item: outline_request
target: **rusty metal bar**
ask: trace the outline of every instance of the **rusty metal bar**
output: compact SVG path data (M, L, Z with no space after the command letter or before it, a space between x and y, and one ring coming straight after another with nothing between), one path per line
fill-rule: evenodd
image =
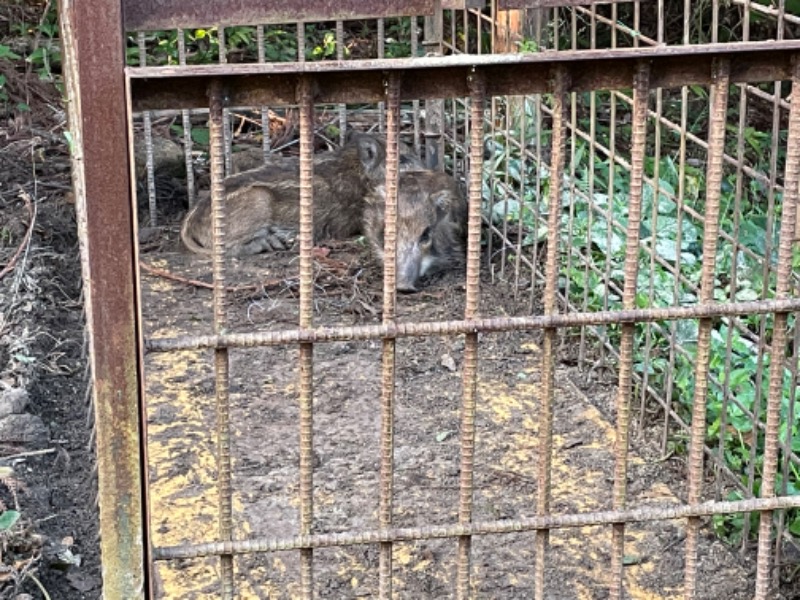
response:
M589 165L587 199L595 197L595 181L596 173L595 169L596 161L597 127L597 118L590 118L589 131L587 139L589 148ZM579 366L584 367L587 353L587 328L581 327L579 354ZM589 103L589 115L597 115L597 92L590 92ZM594 226L595 211L589 210L587 217L587 231L591 231ZM581 308L585 310L589 303L589 286L585 286L583 295ZM592 18L591 34L591 42L593 48L596 43L596 21ZM584 265L584 277L589 277L591 260L585 260ZM595 17L596 8L592 7L592 17Z
M260 110L262 135L262 147L263 157L265 161L268 159L271 149L270 119L268 106L261 106ZM258 45L257 58L258 62L262 63L266 62L265 49L264 26L259 24L256 29L257 37L257 47Z
M800 329L795 322L792 338L792 353L788 359L790 379L793 383L790 388L788 402L788 407L785 419L785 423L795 423L798 414L796 406L800 384L798 377L800 369ZM781 471L780 490L777 495L784 496L789 495L789 487L792 480L791 464L800 462L792 447L794 439L791 428L787 427L781 445ZM776 567L773 571L776 577L780 577L782 567L791 561L791 552L788 557L784 558L784 543L788 539L796 549L798 542L786 528L786 513L782 510L777 517L777 528L774 545L774 563Z
M242 348L305 342L314 343L377 339L388 337L402 337L463 334L480 332L489 333L504 332L513 330L528 331L550 328L578 327L628 323L638 323L759 314L800 312L800 297L777 300L646 309L567 313L550 315L491 318L467 320L440 321L424 323L399 323L393 326L381 325L300 329L251 333L228 333L220 335L193 335L159 338L147 338L144 345L147 351L158 352L223 347L238 347Z
M385 23L383 19L377 19L377 58L381 60L385 58ZM378 129L380 133L384 132L385 126L385 105L383 101L378 103Z
M650 86L650 65L642 61L633 83L634 100L631 145L631 164L630 187L624 270L624 284L622 302L624 310L635 309L639 267L640 237L642 210L644 163L646 154L648 105ZM621 331L618 387L616 397L616 424L614 482L612 493L612 505L617 511L625 508L627 492L630 406L632 396L633 354L635 324L622 324ZM623 596L623 579L625 523L615 523L612 527L611 578L610 598L620 600Z
M107 3L100 12L93 4L71 0L59 1L59 16L63 43L65 91L70 100L66 104L71 136L72 176L81 260L87 335L92 377L91 393L96 430L100 548L103 559L102 583L105 597L138 599L152 596L150 569L150 544L147 514L145 420L141 403L143 395L142 355L143 344L139 322L137 255L135 245L135 197L132 186L135 181L127 160L133 144L130 125L131 99L123 73L125 40L119 4Z
M225 176L232 174L232 155L233 135L230 111L227 104L223 110L223 120L224 160ZM227 45L225 27L219 27L217 33L218 37L219 57L219 65L227 65Z
M443 137L444 119L444 103L442 99L445 95L439 90L434 95L425 97L425 162L428 167L443 170L444 164L444 141ZM443 50L443 16L440 0L434 0L434 15L424 17L423 39L422 43L427 59L440 60ZM459 85L464 91L458 96L467 96L469 92L468 80L470 76L470 70L460 73ZM402 87L400 93L401 99L408 99L404 95ZM409 81L408 77L413 74L406 73L404 81ZM423 58L410 60L427 60ZM423 96L416 96L417 100Z
M800 41L782 41L672 47L546 52L523 54L432 56L413 58L257 64L251 63L178 67L128 67L126 72L131 80L135 111L201 107L205 105L205 77L211 75L224 78L230 106L252 106L294 103L297 78L304 73L317 73L317 102L381 102L383 98L383 80L387 71L405 71L400 93L400 100L468 96L466 80L473 67L485 71L488 96L530 94L548 92L548 82L551 65L557 62L567 70L571 83L568 91L588 91L600 89L622 89L629 86L639 60L651 61L651 87L674 87L691 84L709 84L713 59L728 57L731 61L731 82L788 80L792 71L787 50L800 50Z
M157 198L155 183L154 160L152 129L152 114L148 111L142 115L145 150L145 164L150 224L151 227L156 227L158 223ZM138 58L140 66L146 66L146 46L144 32L137 33Z
M316 3L305 0L284 0L279 3L265 3L260 0L240 0L233 2L222 0L206 0L201 3L191 3L180 0L122 0L125 31L207 27L213 22L217 27L284 23L298 21L305 22L365 19L416 14L431 14L434 9L434 0L385 0L381 2L363 2L359 0L339 0L335 2Z
M482 73L475 71L469 75L468 84L470 92L470 161L469 165L467 263L466 278L465 319L474 319L478 317L480 292L480 257L482 182L483 168L483 142L485 99L485 81ZM461 407L460 434L460 452L459 510L458 514L459 524L466 525L472 521L474 481L475 429L479 343L477 332L469 332L465 336L462 382L463 391ZM470 597L471 536L465 535L458 538L456 597L465 600Z
M213 254L212 259L214 332L219 335L225 332L227 325L225 271L225 237L226 219L224 201L224 113L223 88L219 79L212 79L209 83L209 142L211 153L210 167L211 183ZM215 348L214 357L216 400L218 490L220 539L233 540L230 436L229 365L228 347ZM221 559L222 598L233 598L233 556L222 554Z
M421 146L420 139L420 103L418 99L412 100L413 116L413 146L416 153L420 155ZM411 57L417 57L419 52L419 40L418 19L416 15L411 17L410 39Z
M528 272L531 282L531 296L535 287L536 275L536 269L528 262L522 247L522 242L524 239L523 231L524 219L518 219L517 232L518 241L517 258L515 265L514 281L518 283L514 287L514 296L516 302L518 295L518 291L521 273L521 269L523 264L528 268ZM528 185L535 189L535 181L529 184L526 177L521 177L519 184L519 194L521 199L524 199ZM527 147L526 132L527 126L518 127L519 135L519 147L522 149ZM521 152L519 169L521 173L526 173L528 166L527 162L529 157L526 152ZM526 103L532 100L523 97L521 100L520 111L518 117L520 120L527 119L526 108ZM538 112L534 118L538 120L539 116Z
M714 297L719 224L720 202L722 188L723 162L729 83L728 77L730 64L726 61L720 61L715 67L712 77L716 80L711 92L711 107L708 142L709 150L707 165L707 176L700 295L700 302L707 303L712 302ZM688 469L688 500L690 504L699 502L702 496L702 486L704 474L704 453L706 430L706 417L711 337L713 321L706 318L699 321L696 356L695 384L692 411ZM700 520L692 518L688 521L686 535L684 593L686 598L694 598L696 594L698 541L701 525Z
M344 32L344 23L341 21L337 21L335 26L336 34L336 44L337 60L343 61L345 57ZM339 144L342 145L345 143L347 122L347 108L346 104L341 104L336 108L338 109L339 135Z
M777 279L775 297L779 299L788 298L791 290L790 283L795 224L800 196L798 189L800 182L800 55L795 55L792 78L792 107L789 115L788 138L786 147L785 190L782 209L780 235L778 250ZM761 494L761 498L774 498L776 493L775 487L778 458L780 415L787 337L787 315L779 312L774 318L766 417ZM771 538L773 519L772 510L760 515L756 575L756 599L763 600L767 598L770 585L771 551Z
M790 496L722 502L709 502L696 505L679 504L577 514L553 514L516 520L507 519L430 527L366 530L353 533L320 534L281 539L271 538L257 538L226 543L220 542L154 548L155 560L173 560L217 555L225 553L239 554L272 552L302 548L315 548L387 542L397 542L427 539L452 538L470 535L486 535L555 529L608 525L618 522L642 523L698 517L800 508L800 496Z
M569 75L563 68L556 67L551 76L554 91L553 102L552 145L550 191L548 206L548 236L545 267L545 288L543 298L544 316L551 316L557 313L556 300L560 262L561 245L559 245L563 178L566 155L566 125L567 119ZM538 449L536 514L540 517L548 516L550 509L550 492L553 430L553 408L555 384L555 350L557 329L548 326L543 333L541 367L541 404L539 418L539 440ZM546 554L549 541L549 531L544 529L536 532L535 546L534 597L540 600L546 598L545 586Z
M396 278L398 174L399 154L398 137L400 117L399 86L399 74L394 73L386 80L387 112L387 132L385 207L384 219L383 324L391 326L396 322ZM381 450L379 523L381 528L388 529L392 527L394 465L394 420L396 339L387 335L382 344ZM392 598L392 542L385 542L380 545L379 582L379 596L383 599Z
M305 63L306 57L305 58L306 50L305 27L305 23L299 21L296 25L297 54L296 58L298 63ZM292 91L296 92L296 88Z
M743 214L742 205L744 186L745 133L746 129L749 98L745 86L741 85L740 89L738 109L739 114L736 147L736 184L734 193L732 242L731 251L735 257L741 252L740 233ZM726 438L728 429L729 403L732 399L730 382L733 353L733 341L734 327L728 327L726 338L723 390L723 399L720 414L720 422L717 452L714 458L718 464L725 465ZM730 276L730 298L735 298L739 288L739 276L738 269L732 269ZM717 500L722 497L723 478L716 478L715 483ZM752 421L760 425L760 419L756 418ZM733 479L738 482L738 478Z
M773 94L771 143L769 165L769 177L766 192L766 232L774 232L776 227L776 187L779 176L778 171L778 151L782 116L776 100L781 91L781 82L776 80L773 84ZM761 415L763 405L766 401L763 383L766 376L767 360L767 350L761 343L757 350L755 382L755 398L753 402L753 411L755 415ZM755 495L758 476L757 469L760 459L756 444L751 444L747 469L748 495ZM770 260L761 259L761 271L763 279L761 290L762 297L766 297L770 292L769 280L774 273L774 263ZM773 235L764 235L763 257L772 257L775 253ZM750 538L751 523L748 518L742 525L742 551L747 547L747 542ZM768 319L764 317L759 319L758 332L759 339L766 339L768 335Z
M313 285L314 263L312 253L314 243L313 234L313 138L314 126L313 81L308 77L300 77L297 87L297 103L299 107L300 139L300 214L299 235L300 257L300 292L299 323L300 329L310 329L313 325ZM300 445L300 535L305 536L311 535L313 524L313 343L299 342L299 394L300 416L299 423ZM313 599L313 560L311 548L302 548L301 553L301 587L303 598Z
M181 111L181 120L183 131L183 139L184 161L186 172L186 187L189 207L194 206L196 199L195 180L192 155L193 143L191 132L191 118L189 110L185 109ZM186 66L185 32L179 28L176 33L178 46L179 65Z
M653 351L654 343L653 331L664 331L660 326L649 324L645 327L645 339L643 356L644 360L641 375L637 378L641 381L639 397L638 422L637 428L640 433L646 431L646 420L648 419L647 402L649 398L650 376L654 371L651 366L651 361L654 357ZM653 198L661 198L661 166L662 152L661 148L662 132L660 121L656 118L652 121L654 127L652 161ZM648 293L648 305L654 305L658 303L656 296L657 285L655 279L656 271L656 252L650 251L649 256ZM663 90L657 89L655 93L655 115L661 115L663 107ZM653 201L651 207L650 218L654 228L658 228L658 208L659 202Z

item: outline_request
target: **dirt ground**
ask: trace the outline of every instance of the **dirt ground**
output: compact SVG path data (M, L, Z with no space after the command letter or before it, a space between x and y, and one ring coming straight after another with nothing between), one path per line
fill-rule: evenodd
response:
M43 598L45 589L51 598L99 598L101 585L91 416L87 397L88 377L85 352L80 267L74 207L70 202L69 163L65 144L59 136L65 123L56 103L52 106L43 105L27 120L0 126L0 272L0 395L23 394L30 403L16 418L45 429L32 431L16 428L9 430L0 423L0 466L13 467L13 475L3 476L0 494L3 508L16 508L21 516L16 526L0 534L3 561L0 570L0 598Z
M207 350L149 354L146 358L151 498L156 546L214 540L217 524L213 353ZM230 351L235 537L291 537L298 532L298 465L297 349L277 346ZM379 340L317 344L314 351L315 532L327 533L377 528L381 365ZM459 473L459 421L463 336L401 339L397 343L394 516L396 526L443 525L457 521ZM540 355L537 334L515 332L480 336L474 520L515 519L535 515ZM613 387L566 366L557 368L552 506L559 513L609 509L613 472ZM142 289L146 336L156 338L211 331L211 291L185 282L210 281L211 262L182 250L174 226L167 237L144 245L143 263L184 280L172 280L145 271ZM380 323L381 275L362 243L355 242L330 246L319 253L316 271L315 325L357 325ZM229 262L229 285L266 284L260 289L233 293L227 309L231 332L292 329L297 321L296 253L287 252ZM626 582L629 598L682 598L684 522L631 525L626 531ZM552 532L547 574L548 599L607 598L610 529L597 527ZM530 598L533 592L533 533L477 537L472 548L475 598ZM394 550L394 587L397 598L452 598L456 542L450 539L397 544ZM331 598L374 597L377 593L377 546L353 546L315 551L315 596ZM297 552L279 552L236 557L236 588L242 598L292 598L298 594L299 561ZM708 534L701 541L698 598L752 598L754 566ZM630 505L677 502L681 494L682 465L679 459L665 460L646 444L631 456ZM398 320L412 322L457 319L463 315L464 288L461 276L454 273L434 281L419 294L399 297ZM211 598L218 592L217 563L210 558L158 564L160 594L169 598ZM528 296L486 275L482 289L481 315L488 316L524 314ZM571 341L565 339L559 351L569 357Z

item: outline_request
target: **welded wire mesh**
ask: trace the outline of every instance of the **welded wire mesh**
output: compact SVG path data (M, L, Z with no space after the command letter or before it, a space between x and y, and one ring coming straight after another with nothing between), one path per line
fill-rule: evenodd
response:
M386 76L386 100L378 105L314 105L314 75L299 75L296 105L223 110L221 90L211 84L209 111L180 110L186 169L192 173L194 119L208 119L214 228L214 334L146 340L152 352L214 347L218 437L219 535L213 542L155 548L157 560L219 555L223 597L235 597L233 554L299 548L301 595L314 596L316 549L330 545L379 543L379 595L392 597L394 552L402 540L457 537L454 595L468 598L473 585L473 535L535 530L534 591L545 599L551 528L591 523L611 527L609 595L624 597L625 529L637 519L688 518L684 591L690 596L699 581L696 560L701 517L713 514L723 526L726 511L761 510L758 533L743 519L742 544L759 534L757 597L765 598L795 513L779 510L793 506L798 462L793 435L798 379L795 320L797 281L792 269L797 187L796 110L791 114L785 82L730 84L727 62L715 63L711 84L654 90L647 63L639 64L627 89L572 92L566 70L553 67L546 95L486 96L486 76L477 68L467 81L469 97L400 101L401 76ZM446 170L467 188L470 206L464 320L438 323L398 323L395 317L394 270L386 267L381 325L315 328L312 186L315 138L336 146L355 122L387 134L386 256L392 266L399 138L424 154L429 167ZM309 48L309 24L255 27L259 52L248 61L309 60L317 54L340 60L442 54L590 50L782 38L784 28L798 24L786 9L713 1L706 12L659 1L502 11L495 5L404 20L377 20L374 54L356 57L347 55L349 28L337 21ZM223 176L234 171L236 141L246 129L260 145L260 156L300 144L299 317L296 330L245 334L226 332ZM227 349L282 344L298 346L299 528L294 538L233 539ZM314 533L314 346L330 340L380 340L382 351L379 529L327 535ZM395 528L393 508L393 424L396 342L399 337L464 334L457 521L448 527ZM540 331L542 347L535 517L507 522L474 522L475 418L481 332ZM607 371L616 388L614 408L615 450L610 512L589 517L551 514L555 367L566 359L586 372ZM657 428L664 451L686 453L689 486L686 509L628 507L629 445ZM525 314L481 319L478 302L480 285L509 285L514 300L525 297ZM219 30L218 61L231 61L237 29ZM275 117L295 120L299 135L276 140L271 128ZM150 223L157 224L152 158L147 159ZM187 63L186 32L180 30L179 64ZM148 158L153 115L143 115ZM147 37L137 36L141 66L146 64ZM710 463L719 475L713 486L703 485Z

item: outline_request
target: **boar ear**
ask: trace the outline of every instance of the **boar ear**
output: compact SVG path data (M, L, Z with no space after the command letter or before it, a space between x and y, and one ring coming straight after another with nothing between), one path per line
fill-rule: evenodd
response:
M375 169L384 159L383 147L377 139L371 136L365 135L359 136L358 145L359 158L367 170Z

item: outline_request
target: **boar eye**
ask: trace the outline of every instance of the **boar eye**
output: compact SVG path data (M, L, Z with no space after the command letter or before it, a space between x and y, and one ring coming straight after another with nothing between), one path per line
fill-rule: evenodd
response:
M420 244L429 244L431 240L431 231L430 227L426 227L420 236L419 241Z

